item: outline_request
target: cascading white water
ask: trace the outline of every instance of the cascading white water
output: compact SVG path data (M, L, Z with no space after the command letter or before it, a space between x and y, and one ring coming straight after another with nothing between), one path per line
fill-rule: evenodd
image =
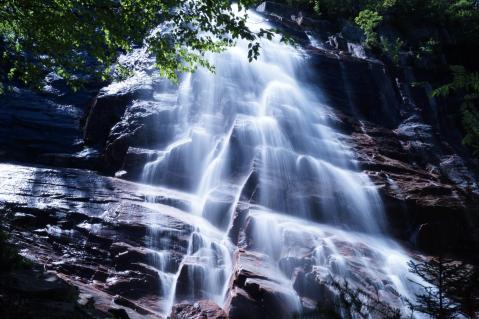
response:
M231 257L233 246L227 238L226 232L230 226L231 214L240 200L255 204L249 216L254 222L254 230L251 235L256 249L271 257L272 276L286 278L278 266L279 259L295 256L307 246L314 252L314 264L338 276L351 277L353 273L351 258L364 269L368 269L368 277L377 279L376 285L384 292L389 285L404 296L410 296L410 286L407 278L407 257L398 246L383 237L384 223L383 211L378 193L366 175L358 171L354 163L354 154L334 125L337 120L333 111L323 101L320 89L308 81L308 68L307 55L300 50L283 44L277 39L262 41L263 49L258 61L251 63L247 62L247 42L242 42L225 52L210 58L216 69L214 74L204 70L183 76L178 87L166 82L163 88L155 93L155 99L168 113L162 125L169 127L159 148L160 156L144 167L143 182L189 192L194 198L191 213L195 215L197 228L191 237L187 254L177 270L168 269L168 252L160 252L157 267L162 276L166 313L176 299L190 299L211 298L221 304L225 294L225 287L232 269ZM177 288L177 278L187 266L191 280L189 288ZM250 12L251 27L267 27L262 18ZM345 254L343 246L370 248L365 250L358 249ZM367 255L374 250L374 257ZM152 219L152 235L155 226Z

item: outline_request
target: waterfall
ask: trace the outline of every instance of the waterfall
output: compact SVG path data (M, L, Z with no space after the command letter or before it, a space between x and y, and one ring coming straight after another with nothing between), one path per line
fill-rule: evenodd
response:
M201 69L195 73L182 75L178 86L163 80L162 88L155 93L154 100L167 114L159 125L166 133L159 137L158 157L144 166L143 182L188 193L194 198L189 210L197 228L191 236L187 253L176 270L171 268L167 251L158 252L157 268L161 274L166 314L175 301L206 299L212 299L222 305L233 266L232 255L235 247L227 235L231 225L232 215L239 202L251 205L249 217L254 222L250 236L251 248L267 255L271 260L270 275L286 282L289 280L279 264L282 259L301 255L306 247L312 251L315 266L324 268L332 274L346 278L358 278L350 258L369 273L363 275L375 280L374 285L390 300L398 299L389 288L404 296L411 296L411 288L407 277L407 255L384 234L386 226L381 200L376 189L367 176L356 168L354 152L346 137L337 127L338 119L311 78L308 66L308 55L300 49L285 45L277 37L270 40L262 40L262 51L259 60L249 63L246 58L249 43L242 41L225 52L210 57L216 73ZM253 28L268 27L261 17L250 12L250 23ZM178 276L189 276L189 287L178 286ZM155 236L154 218L151 222L152 240L162 240Z

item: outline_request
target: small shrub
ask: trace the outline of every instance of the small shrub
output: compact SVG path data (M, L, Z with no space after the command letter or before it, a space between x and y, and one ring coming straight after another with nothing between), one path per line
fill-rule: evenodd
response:
M366 37L365 44L369 47L373 47L378 46L379 42L377 33L375 32L375 28L380 24L383 19L383 17L376 12L368 9L361 11L355 19L356 24L365 32Z

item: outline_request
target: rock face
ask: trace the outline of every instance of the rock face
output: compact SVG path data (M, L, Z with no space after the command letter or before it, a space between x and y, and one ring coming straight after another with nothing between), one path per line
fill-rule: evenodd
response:
M325 103L330 105L336 116L335 124L344 134L342 141L355 149L356 163L379 188L387 212L390 231L397 237L421 249L434 250L430 243L438 243L444 231L440 225L447 225L447 241L440 244L464 255L470 254L463 247L475 251L479 236L477 232L479 187L477 183L477 166L461 144L458 131L448 116L448 109L430 96L430 86L413 87L412 82L421 79L421 74L416 75L409 68L391 73L385 64L368 56L360 57L342 48L361 39L352 26L344 26L340 34L333 34L333 28L323 28L317 39L340 37L348 43L341 46L338 39L321 48L308 44L307 51L310 55L308 74L313 74L313 83L322 90ZM178 128L169 120L178 116L172 91L160 80L137 78L128 83L103 89L89 113L84 137L90 144L102 147L108 173L122 170L121 177L136 181L144 177L142 167L148 162L152 163L169 152L154 151L164 147L170 136ZM276 5L266 4L260 10L288 30L292 28L297 32L316 30L315 26L298 24L292 20L294 27L286 23L291 14ZM175 181L174 187L185 188L193 174L164 170L163 177ZM242 196L254 200L262 193L257 188L257 177L253 171ZM302 177L292 181L297 192L308 192L309 184L318 182L306 180ZM234 170L238 172L249 169L240 165L252 160L239 152L235 156ZM270 189L275 187L278 194L289 194L288 186L280 183L272 176L268 181ZM243 131L236 129L231 134L231 148L245 147L240 138ZM179 147L172 156L188 153L188 145ZM231 201L217 201L210 204L231 207ZM434 236L423 236L418 233L426 230ZM161 86L161 97L152 93ZM228 220L217 222L223 226L228 225ZM324 199L319 196L317 206ZM432 238L429 242L422 240L426 237ZM251 145L252 154L255 145Z
M91 99L95 96L101 84L90 84L75 94L68 90L63 80L51 74L45 79L44 93L36 93L29 90L15 88L13 91L0 96L0 120L2 124L0 131L0 159L39 163L56 166L91 168L99 168L99 153L83 147L83 142L81 128L83 119Z
M371 61L345 59L333 61L321 53L313 56L313 65L323 71L318 73L318 80L325 90L329 103L334 105L339 118L338 124L348 136L344 140L355 148L358 166L365 171L379 188L382 196L392 232L402 239L411 241L423 249L439 249L420 241L416 234L425 223L431 231L431 241L438 243L446 230L448 237L445 242L440 243L441 247L459 252L463 247L469 247L471 251L477 249L477 244L470 246L471 242L477 243L477 234L479 189L477 181L476 165L457 138L457 129L447 119L447 109L438 108L437 101L427 98L430 93L429 87L415 88L410 87L414 79L409 73L410 82L393 81L385 66ZM333 74L341 74L339 83L347 83L347 86L331 86ZM427 113L435 113L437 117L431 120ZM444 230L440 225L448 225ZM464 255L471 253L463 250Z
M236 251L235 268L232 275L226 307L229 311L229 317L233 319L240 318L290 318L294 316L295 312L299 312L296 293L291 288L286 280L282 280L274 276L274 271L271 271L272 264L268 256L260 253L241 250Z
M104 171L112 173L122 168L126 168L130 179L137 179L139 175L138 169L142 168L147 162L153 160L153 157L141 156L153 153L175 129L170 120L175 118L175 103L174 96L169 94L168 90L159 94L159 89L165 90L165 79L154 79L141 73L124 82L112 85L102 89L93 101L86 118L84 129L84 138L86 144L103 150L104 160Z
M375 243L333 228L303 224L291 217L271 215L245 203L240 203L230 231L230 236L237 247L232 260L231 274L226 281L226 299L223 310L213 301L195 301L208 294L200 295L201 289L198 285L192 296L187 290L203 282L183 272L205 267L203 258L213 258L211 254L195 254L210 247L197 231L198 223L191 215L171 206L184 207L190 205L191 199L183 194L98 175L85 170L30 167L1 164L0 189L1 217L14 243L25 257L79 289L80 301L103 315L111 313L123 318L159 318L166 311L163 289L176 292L176 301L180 303L173 306L171 318L286 318L315 309L317 300L335 300L336 292L327 287L332 274L328 269L335 269L358 286L367 289L372 285L388 300L394 302L394 285L387 279L389 266L385 261L396 252L386 251ZM279 241L283 251L272 251L265 237L274 235L270 240ZM156 196L156 204L144 204L144 197ZM216 264L226 264L217 257ZM176 284L171 287L171 278L175 278ZM272 234L265 233L265 224ZM210 239L212 248L218 244ZM207 268L207 271L214 272L216 268ZM219 246L211 251L218 253Z
M0 216L14 243L24 256L79 290L82 303L105 316L113 315L119 318L160 318L170 314L171 318L289 318L337 303L338 293L330 284L336 278L348 279L354 287L374 292L392 305L401 306L396 272L407 274L405 263L413 254L382 240L324 225L274 213L268 209L279 209L282 200L293 193L311 197L312 220L324 222L320 205L338 195L334 193L310 193L322 179L310 176L291 176L286 183L273 173L257 171L262 160L254 157L258 142L245 143L243 137L254 134L258 124L244 116L229 132L231 155L231 180L238 181L242 172L249 171L239 190L236 184L226 182L209 194L200 217L192 213L202 199L193 195L188 181L198 178L190 168L194 163L168 170L148 170L148 166L169 155L173 164L180 158L196 158L190 143L208 144L210 136L201 130L167 149L170 137L183 129L176 121L183 110L177 106L176 88L157 78L138 75L127 81L111 85L96 92L95 87L79 95L66 95L55 89L59 83L52 80L49 94L40 96L27 91L18 91L0 99L0 121L7 124L0 132L1 158L46 164L50 167L0 164ZM389 232L411 248L434 252L439 248L461 255L473 255L479 241L479 187L477 183L477 165L460 143L459 133L447 116L448 108L428 96L431 87L411 87L417 76L409 69L392 73L386 65L370 56L358 43L364 35L353 26L343 25L338 33L330 22L311 20L295 11L266 2L260 9L270 20L299 39L309 57L307 69L297 75L300 80L308 79L313 88L320 88L332 122L341 134L340 141L354 149L353 165L368 175L377 188L383 200ZM267 209L260 205L263 187L279 193ZM149 182L161 178L171 180L170 189L139 184L149 173ZM95 169L121 178L106 177L89 170L57 167L77 167ZM297 202L289 202L291 211L300 210L301 196ZM292 126L287 131L291 140L298 138ZM351 205L344 199L337 204L347 210ZM222 146L219 142L211 153L220 153ZM408 278L399 276L402 284L408 286ZM205 158L213 155L202 149Z
M461 142L461 134L450 114L455 112L454 107L432 97L427 72L415 69L406 62L399 69L393 70L366 52L358 54L356 50L362 38L361 31L347 24L343 26L326 25L321 21L303 25L294 19L294 14L275 4L264 2L259 9L276 23L295 34L300 30L314 35L323 45L319 46L312 42L305 44L309 48L311 72L316 76L316 82L323 92L326 103L332 106L338 118L337 126L345 133L344 142L352 145L356 152L357 163L379 188L387 213L391 233L419 248L430 251L449 250L466 256L478 249L479 201L478 164L464 148ZM426 82L421 87L413 84L421 81ZM296 22L296 26L291 26L291 22Z
M444 248L465 254L469 253L467 249L474 250L476 246L469 243L477 243L477 220L478 190L474 172L467 167L463 160L446 145L447 151L439 151L441 147L436 140L426 146L423 137L419 134L407 137L401 134L400 129L395 130L379 129L370 123L362 122L361 132L352 133L353 139L357 146L360 164L380 188L389 217L391 230L398 236L411 241L422 249L431 250ZM435 229L427 236L432 240L428 243L413 235L417 231L421 231L426 224L428 229ZM403 232L408 227L414 227L408 232ZM437 247L430 246L431 242L436 242ZM443 233L447 233L447 239L443 240ZM404 126L416 124L405 123L400 126Z
M7 222L12 238L24 256L52 271L79 288L81 292L93 296L92 301L98 309L108 312L112 304L125 308L130 318L141 317L160 318L159 309L161 305L160 294L162 282L159 277L159 271L153 267L159 251L169 251L164 260L166 273L175 273L183 256L187 251L189 238L195 226L174 217L175 209L158 203L153 209L144 206L144 197L159 193L153 188L140 189L136 184L99 176L92 172L69 169L60 170L17 166L1 164L1 178L3 188L0 196L1 218ZM153 220L158 220L156 236L163 240L149 244L151 234L148 225ZM188 202L180 197L177 202Z

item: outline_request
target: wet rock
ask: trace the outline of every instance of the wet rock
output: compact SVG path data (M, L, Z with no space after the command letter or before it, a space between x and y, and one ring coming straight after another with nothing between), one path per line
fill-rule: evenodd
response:
M308 271L310 271L312 266L314 263L312 259L308 257L299 258L293 257L285 257L280 259L278 264L280 269L286 274L288 278L291 278L295 272L298 268Z
M50 83L51 91L43 93L34 92L26 89L14 88L12 92L8 92L0 96L0 119L2 123L0 130L0 159L19 161L27 163L53 164L51 157L44 154L61 154L65 158L82 151L82 134L80 124L88 102L96 93L99 88L88 84L81 90L75 93L69 90L58 82ZM69 165L64 161L58 160L58 165ZM90 163L83 163L89 166Z
M75 264L66 262L58 265L57 270L58 272L70 275L74 275L78 276L82 278L88 278L86 279L94 278L95 274L97 274L96 278L100 278L101 276L96 270L94 267L88 267L87 265Z
M99 169L102 167L102 163L101 154L98 150L90 148L86 148L82 150L73 154L67 153L49 153L43 154L38 157L39 161L43 164L56 167L69 167L74 168L95 169Z
M119 266L123 266L128 265L132 263L141 263L147 261L149 256L148 255L153 253L153 252L143 247L134 247L130 245L125 243L118 242L111 244L110 251L113 257L114 262Z
M439 166L441 173L445 176L458 187L462 189L466 193L474 193L479 194L479 186L473 175L471 175L471 170L467 166L463 159L456 154L441 157Z
M113 84L101 90L99 94L93 100L86 118L84 129L84 140L88 145L97 146L104 146L112 128L121 118L125 112L127 106L136 98L147 98L152 96L152 90L148 83L130 81L134 83L123 83Z
M110 248L110 252L113 257L113 261L116 267L121 270L130 269L134 270L137 269L143 272L157 275L157 272L152 271L151 265L159 258L158 253L153 250L142 247L134 247L124 243L114 243ZM182 258L182 254L186 251L176 252L174 250L168 251L168 255L162 258L165 260L162 262L163 266L163 270L170 272L175 272L178 268ZM162 247L167 249L169 247Z
M10 236L25 256L64 278L94 299L94 309L107 312L115 296L133 301L135 305L121 304L129 308L127 312L131 318L140 318L144 310L155 312L146 316L153 318L159 317L156 313L160 304L162 282L157 267L168 273L176 273L187 250L190 236L195 227L181 218L185 213L172 207L160 204L152 204L148 207L143 206L146 192L151 191L157 196L157 200L188 206L185 198L172 196L169 191L167 196L156 188L144 188L130 182L101 176L87 170L37 168L2 164L0 180L5 187L0 190L0 216L11 227ZM151 220L155 220L156 229L149 229ZM64 291L59 291L58 296L68 296ZM49 296L55 292L41 293Z
M141 315L155 315L155 314L147 309L144 308L135 303L130 300L120 296L115 296L114 301L117 304L121 306L127 307L133 310Z
M203 299L208 297L206 284L206 273L212 269L207 269L207 266L199 263L184 263L181 268L177 281L176 286L176 295L179 300L186 300L191 301L196 300Z
M444 149L442 144L438 142L438 135L434 133L434 129L416 114L408 116L395 130L367 121L359 121L353 116L339 113L342 121L351 131L351 140L354 144L359 166L368 174L373 182L377 185L385 206L391 233L400 238L414 242L415 233L422 224L445 224L450 225L447 238L447 246L457 254L466 247L465 242L475 243L478 236L476 229L479 222L479 215L472 213L479 202L479 198L474 191L477 184L474 172L463 163L457 161L458 155L440 156L441 152L450 152L450 149ZM438 242L441 237L439 232L434 232L434 241Z
M180 303L173 306L171 314L171 319L228 319L227 315L224 310L212 301L208 300L201 300L194 303L190 303L186 302Z
M232 242L239 246L242 246L240 242L241 231L245 228L245 223L248 213L249 209L249 205L243 204L244 203L239 203L233 213L231 227L228 234Z
M201 255L183 260L189 248L194 254L204 248L201 237L193 233L197 226L172 207L187 210L192 202L178 193L99 176L86 170L60 170L2 165L0 202L17 245L35 261L56 272L99 300L95 306L107 311L113 302L128 309L110 310L120 317L145 316L166 297L161 295L162 278L180 272L176 289L179 298L194 299L207 297L204 280L210 270ZM459 143L448 143L448 125L440 132L441 115L438 107L410 87L411 74L392 75L383 63L369 59L353 45L364 40L364 33L352 25L340 26L341 30L319 31L321 23L278 4L267 2L257 8L273 23L309 45L306 29L316 30L323 41L329 37L329 49L308 48L310 64L301 73L315 73L314 80L307 80L320 88L324 103L330 106L330 122L341 130L338 139L354 148L354 163L333 163L339 166L357 166L368 174L377 186L384 201L391 230L396 237L414 242L418 248L432 251L439 238L446 238L449 251L458 252L477 240L477 179ZM10 110L0 110L0 119L6 117L7 130L0 130L0 141L7 151L0 151L2 159L10 149L28 159L34 157L49 165L74 166L96 168L99 158L104 159L107 173L123 170L122 177L137 180L144 164L166 154L149 150L166 148L175 129L171 121L177 114L175 94L166 89L158 93L154 83L135 81L115 84L101 91L87 112L84 134L85 142L101 151L84 150L78 129L83 110L68 107L69 103L57 102L25 92L15 95L17 102L7 101L6 105L28 104L19 117ZM343 264L332 258L326 243L305 231L288 230L281 236L286 251L295 253L286 257L278 245L269 257L259 252L241 250L236 253L225 311L233 318L291 318L301 303L304 308L312 309L318 300L326 304L334 298L326 282L327 275L338 274L349 278L359 287L396 293L378 265L381 256L366 245L344 242L324 234L340 256ZM321 181L308 174L293 176L287 184L277 173L258 172L254 166L260 164L253 151L258 145L253 141L241 152L249 125L237 125L231 135L230 150L232 178L238 178L253 170L239 199L245 202L232 209L238 192L223 184L206 203L204 214L223 230L230 222L229 211L234 211L228 236L240 248L260 251L262 242L255 235L256 222L250 213L250 207L259 202L264 188L277 195L269 208L297 213L304 195L311 198L307 208L316 220L326 221L320 205L335 196L313 193L314 186ZM173 188L191 191L191 180L196 178L188 168L173 167L168 170L159 170L150 182L169 179ZM206 305L183 303L175 306L172 316L184 317L216 315L223 316L223 311L205 301ZM174 159L191 155L193 141L178 146L169 154ZM319 258L329 261L326 268L314 267L312 259L316 247L324 247ZM209 247L215 266L223 267L225 262L218 257L219 246L212 243ZM47 95L65 95L54 87L58 81L51 79ZM293 129L284 129L288 139L305 138L296 134ZM153 208L144 204L145 197L157 202ZM296 158L290 157L283 164L296 165ZM337 205L343 210L349 204L345 202ZM360 260L372 260L367 267ZM278 125L287 127L278 116ZM26 103L29 98L40 103Z
M293 275L293 286L300 296L303 297L309 298L310 300L314 300L322 304L333 304L337 296L330 283L324 273L323 274L319 273L317 269L309 272L306 272L301 269L296 269Z
M220 229L226 229L230 223L230 212L234 211L234 206L236 202L235 193L240 191L235 187L229 187L225 185L221 190L216 190L208 194L208 198L203 209L203 216L217 227Z
M341 55L341 59L337 58L337 49L328 52L316 51L311 54L310 63L311 67L314 72L314 78L318 86L322 91L329 105L336 110L341 111L352 116L355 121L367 120L381 127L396 128L400 121L400 104L397 98L394 83L386 72L384 65L379 62L355 58L349 55ZM348 52L348 41L336 35L338 49L343 47L343 51ZM349 129L342 123L338 123L340 128ZM333 43L335 48L337 43ZM374 93L381 92L381 94Z
M153 274L136 271L127 270L127 271L118 272L106 280L106 290L113 295L120 295L129 298L134 298L136 299L145 296L155 295L160 291L161 285L161 281L158 273Z
M171 135L174 130L169 120L173 118L176 111L176 107L174 101L170 101L163 99L160 101L132 101L121 116L122 117L116 119L115 125L111 129L106 142L105 155L106 164L112 169L117 169L122 166L126 159L127 153L130 147L143 148L153 148L165 142ZM138 177L138 174L131 177Z
M287 288L287 284L270 277L274 272L269 265L268 257L259 253L249 252L240 250L235 253L236 260L234 272L232 277L225 308L228 312L229 318L291 318L296 309L295 304L297 300L296 294L291 290Z
M340 35L331 35L326 43L332 48L336 50L347 51L349 50L347 41Z
M161 154L160 152L147 149L137 148L133 147L129 147L124 158L122 168L125 172L125 175L121 178L126 178L130 180L139 180L142 176L144 166L148 163L153 161L157 159Z
M353 43L348 42L347 46L348 48L348 52L354 57L362 59L367 59L368 57L368 56L365 49L363 45L359 44Z

